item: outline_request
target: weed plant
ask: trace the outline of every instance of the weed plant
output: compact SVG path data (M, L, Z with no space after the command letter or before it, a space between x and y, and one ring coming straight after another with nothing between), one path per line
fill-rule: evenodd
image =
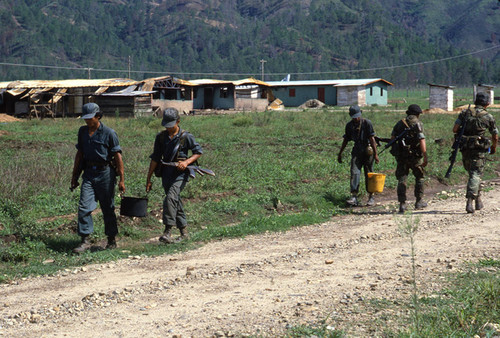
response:
M293 110L225 115L185 116L181 117L181 127L191 132L205 150L199 165L216 171L217 177L195 177L182 192L192 237L190 241L174 246L158 246L154 240L164 229L159 221L164 193L159 179L153 179L153 189L147 196L149 200L149 215L141 219L120 218L119 249L108 252L98 252L77 256L71 255L71 248L77 245L79 239L75 232L79 190L71 192L69 188L74 157L77 132L83 121L71 118L28 120L0 125L0 282L25 275L49 273L62 268L123 257L133 253L152 255L186 249L204 242L225 237L238 237L266 231L285 231L291 227L323 222L338 213L346 212L345 200L349 195L349 151L345 151L345 159L342 164L337 163L336 158L349 117L346 107L328 107L318 110ZM125 170L126 196L145 197L145 181L155 136L162 128L158 117L126 119L105 116L102 122L117 131L123 151ZM430 165L426 168L428 181L442 178L446 169L452 139L451 130L456 115L423 115L427 139ZM363 115L372 121L378 136L389 137L394 124L405 115L403 111L393 111L383 107L363 107ZM375 171L387 174L385 188L389 191L397 186L394 176L395 161L387 150L381 156ZM465 181L465 172L461 169L460 155L449 183ZM97 211L94 239L97 243L104 239L102 217ZM485 178L492 177L498 163L488 162ZM17 246L27 246L30 250L18 250ZM119 210L120 199L117 195L116 202ZM3 240L14 237L14 242Z

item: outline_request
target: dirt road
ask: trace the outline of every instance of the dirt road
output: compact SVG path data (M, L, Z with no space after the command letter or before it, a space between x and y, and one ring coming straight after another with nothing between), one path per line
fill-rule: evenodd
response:
M396 207L392 200L370 208L354 208L352 214L335 218L323 224L299 228L285 233L273 233L211 243L193 251L155 258L133 257L113 263L87 266L48 277L31 278L0 286L0 336L51 337L116 336L120 337L157 336L197 337L254 334L278 336L291 326L318 322L325 319L332 328L345 329L351 336L376 336L384 325L391 325L386 313L373 311L367 306L369 299L383 299L395 302L408 301L411 295L411 259L410 240L398 231ZM433 197L427 209L412 213L420 218L419 229L416 235L417 283L421 292L431 292L445 273L460 268L461 262L489 258L500 259L500 181L492 181L484 195L485 208L473 215L466 214L463 187L446 199Z

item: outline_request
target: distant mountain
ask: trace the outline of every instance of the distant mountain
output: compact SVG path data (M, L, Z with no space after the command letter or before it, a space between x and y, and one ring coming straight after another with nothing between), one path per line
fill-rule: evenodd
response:
M496 0L150 0L88 0L82 1L60 0L0 0L0 81L32 79L85 78L131 77L137 79L163 75L172 75L187 79L198 78L234 79L252 76L260 79L263 65L266 80L280 80L290 72L292 80L307 79L381 77L400 86L410 86L429 82L455 85L477 83L500 84L500 1ZM28 65L45 65L53 68L32 67ZM462 56L480 50L484 52Z

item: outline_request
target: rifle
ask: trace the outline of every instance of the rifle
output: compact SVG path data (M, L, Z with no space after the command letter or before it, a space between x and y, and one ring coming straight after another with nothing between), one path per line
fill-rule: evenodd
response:
M412 128L405 128L398 136L388 142L380 152L378 153L379 155L384 151L403 138L411 129ZM379 140L383 141L386 139L381 139Z
M455 138L455 140L452 146L452 152L449 159L450 160L450 164L445 175L445 178L449 178L451 174L456 158L458 151L461 147L461 145L463 141L463 136L466 124L467 119L466 118L463 122L459 131ZM468 108L467 113L470 109L470 103Z
M215 176L215 174L212 170L198 167L199 166L196 166L190 165L185 168L189 170L189 173L190 177L195 178L197 172L200 176L204 176L206 174L211 176ZM161 161L161 164L166 166L177 167L178 162L167 162Z

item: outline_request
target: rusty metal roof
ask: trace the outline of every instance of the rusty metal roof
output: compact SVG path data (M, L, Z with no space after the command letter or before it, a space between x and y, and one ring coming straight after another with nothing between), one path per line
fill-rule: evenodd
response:
M36 80L16 81L0 82L0 89L24 89L47 88L69 88L92 87L101 87L124 86L138 85L140 82L131 79L115 78L110 79L80 79L58 80Z

